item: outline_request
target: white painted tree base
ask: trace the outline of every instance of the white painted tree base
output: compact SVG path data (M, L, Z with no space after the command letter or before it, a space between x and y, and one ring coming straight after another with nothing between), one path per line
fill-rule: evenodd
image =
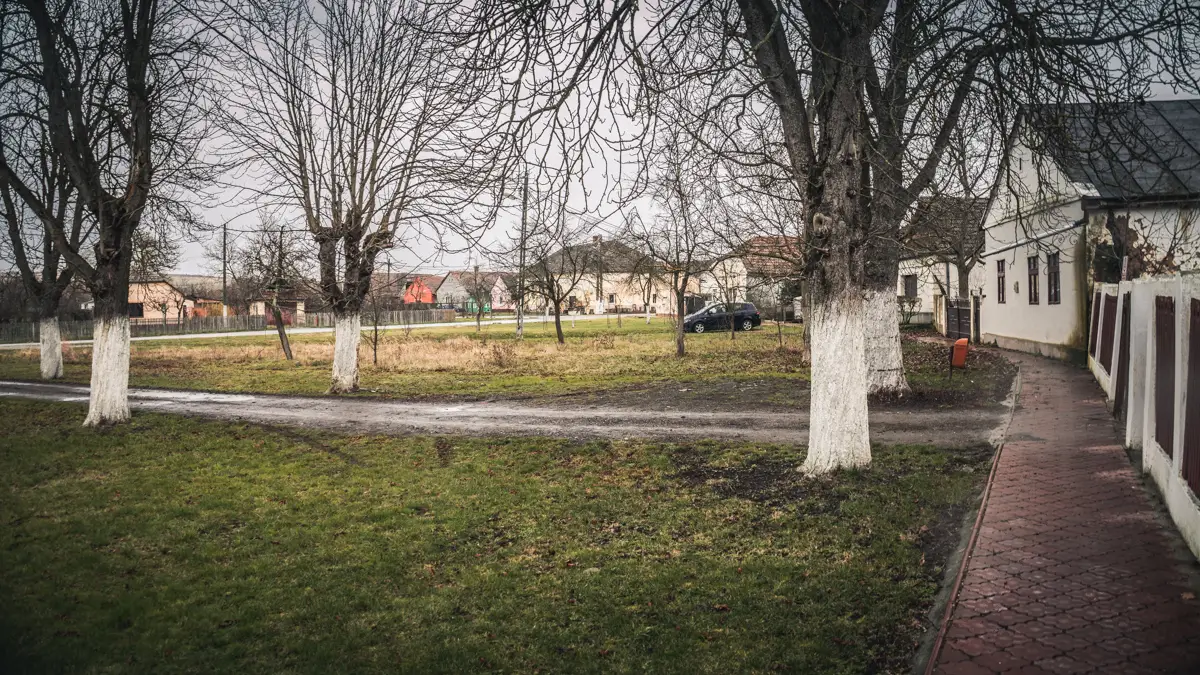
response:
M868 394L882 393L903 394L911 391L906 379L901 348L897 300L894 292L867 289L864 293L865 334L866 338L865 348L868 367Z
M347 393L357 391L359 382L358 349L361 336L361 314L336 316L334 329L335 339L332 378L330 393Z
M46 380L57 379L63 377L63 358L59 323L57 318L46 318L39 321L40 349L40 368L41 378Z
M84 422L84 426L97 426L128 421L130 417L128 398L129 363L130 353L130 330L128 317L96 318L94 325L91 383L88 414Z
M817 475L828 473L837 469L867 466L871 460L867 402L867 366L865 358L864 311L862 295L849 295L811 306L809 316L812 349L810 417L808 453L802 469L805 473Z

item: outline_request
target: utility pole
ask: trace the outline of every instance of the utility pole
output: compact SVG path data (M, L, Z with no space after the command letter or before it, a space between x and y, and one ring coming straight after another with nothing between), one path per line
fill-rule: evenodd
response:
M522 199L522 210L521 227L519 243L519 261L517 290L518 296L516 312L516 339L523 339L523 325L524 315L523 311L524 297L524 279L525 257L528 205L528 167L525 171Z
M228 220L222 224L222 305L223 316L228 317L227 286L227 246Z

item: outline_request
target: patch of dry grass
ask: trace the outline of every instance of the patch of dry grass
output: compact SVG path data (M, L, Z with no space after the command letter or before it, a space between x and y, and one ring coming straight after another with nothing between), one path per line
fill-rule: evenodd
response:
M372 393L408 397L514 394L544 395L613 388L664 380L691 380L713 378L782 377L805 379L807 373L796 349L780 349L774 329L740 333L732 341L726 333L688 337L688 356L676 359L670 323L656 320L652 325L627 321L623 328L609 328L596 322L581 322L576 329L565 327L569 339L560 346L547 331L535 331L524 340L514 340L510 330L473 333L458 329L405 333L398 331L381 334L376 354L366 333L359 349L362 388ZM294 362L285 361L277 342L267 337L135 342L131 358L131 382L136 386L165 386L215 390L321 394L327 387L333 349L332 336L325 334L298 335L292 342ZM36 377L36 350L0 354L0 377ZM91 348L68 347L65 357L68 380L87 381ZM798 345L800 332L797 327L785 328L785 344Z

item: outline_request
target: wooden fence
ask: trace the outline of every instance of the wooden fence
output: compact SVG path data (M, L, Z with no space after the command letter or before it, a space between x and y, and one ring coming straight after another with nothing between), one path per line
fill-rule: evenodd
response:
M455 321L457 315L454 309L428 309L424 310L383 311L376 314L369 311L364 311L361 318L362 327L375 325L378 317L378 326L402 326L433 323L451 323ZM304 316L293 325L308 327L333 327L335 318L333 313L323 312L304 313Z
M230 332L262 330L268 327L264 316L239 315L226 317L221 316L156 319L130 319L131 337L144 337L170 335ZM38 322L10 322L0 324L0 343L16 343L39 342ZM66 341L87 340L93 337L93 321L60 321L59 325L61 338Z

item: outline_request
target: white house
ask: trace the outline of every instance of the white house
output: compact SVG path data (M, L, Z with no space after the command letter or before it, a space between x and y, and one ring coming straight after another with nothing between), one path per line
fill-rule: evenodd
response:
M785 307L790 311L793 298L801 294L802 270L798 262L802 259L798 238L786 236L758 236L749 239L730 254L721 258L699 276L699 292L707 301L722 302L752 302L761 310L771 313Z
M902 251L897 289L897 294L912 315L910 323L932 323L938 331L947 334L946 298L963 300L964 331L973 337L971 309L979 302L984 279L978 259L983 249L982 222L987 206L987 200L968 197L939 195L920 197L912 214L902 229Z
M1057 105L1027 111L1007 155L1007 164L984 222L984 281L981 323L982 339L1003 347L1080 361L1086 357L1091 282L1116 282L1149 274L1195 269L1200 265L1200 231L1194 223L1200 206L1200 100L1155 101L1103 107L1087 104Z

